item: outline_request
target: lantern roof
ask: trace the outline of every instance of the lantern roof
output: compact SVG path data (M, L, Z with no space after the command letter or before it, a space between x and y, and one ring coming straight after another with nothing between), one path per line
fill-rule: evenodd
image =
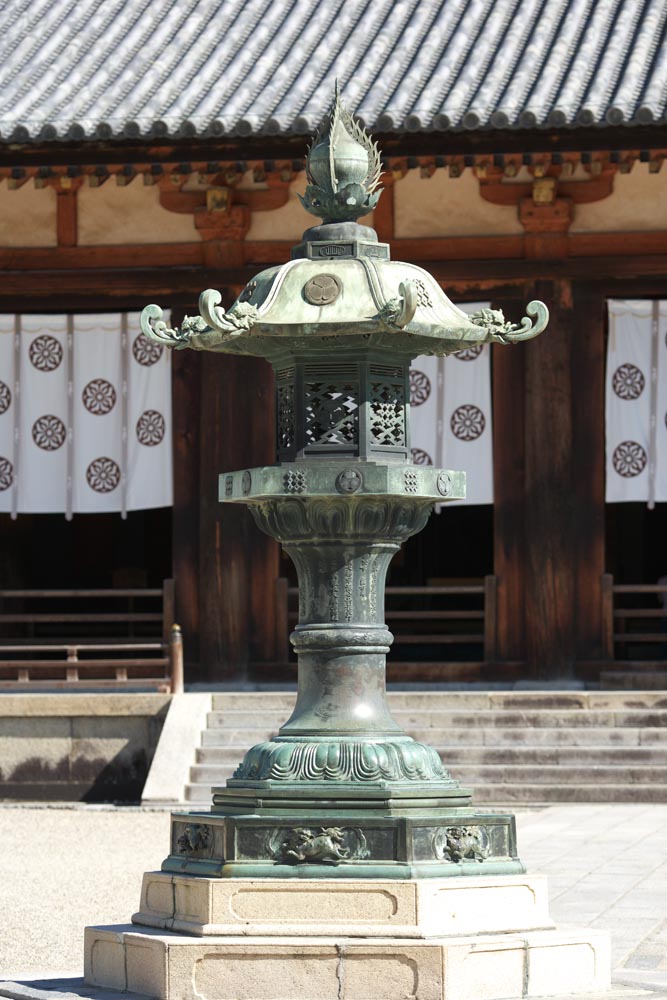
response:
M531 302L527 308L529 316L517 326L506 322L501 311L484 309L470 317L453 304L430 273L415 264L391 261L389 244L379 242L375 230L353 220L373 209L380 196L380 154L373 141L342 104L337 84L329 115L313 141L307 157L308 186L303 201L305 208L324 222L307 230L288 263L264 270L251 280L227 313L220 305L222 295L212 288L201 293L199 302L200 316L186 317L178 330L166 327L160 306L148 305L142 314L142 328L148 337L170 346L259 355L274 361L292 343L295 349L331 350L330 337L374 338L367 346L413 357L423 354L444 355L460 350L466 343L511 342L535 337L547 326L548 312L543 303Z

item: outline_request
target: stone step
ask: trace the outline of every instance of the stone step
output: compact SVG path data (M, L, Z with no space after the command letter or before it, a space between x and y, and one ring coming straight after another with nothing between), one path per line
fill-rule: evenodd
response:
M229 692L212 694L212 709L218 711L244 711L269 710L277 712L287 717L293 710L296 700L296 691L283 692L267 691L260 691L256 692Z
M259 709L255 711L249 710L231 712L227 711L212 711L207 714L207 728L212 729L223 728L227 729L231 728L240 729L246 728L259 729L275 732L287 721L288 716L272 710L263 710Z
M447 765L455 764L470 765L474 764L575 765L667 765L667 745L661 749L653 747L619 747L595 746L571 747L525 746L519 747L463 746L459 744L445 748L436 747ZM199 748L196 753L196 763L200 765L224 765L235 767L243 758L248 748L247 744L228 746Z
M397 722L408 731L416 726L421 730L455 727L541 728L546 727L552 728L611 727L615 728L634 727L667 727L667 710L657 709L624 709L617 711L574 709L565 711L545 709L532 711L489 710L473 712L428 710L422 711L394 711L393 715Z
M532 711L509 711L481 710L473 712L452 710L448 711L395 712L396 721L409 730L411 726L417 726L421 730L459 727L463 729L496 727L500 728L521 727L539 728L624 727L667 727L667 709L624 709L613 711L578 709L564 710L543 709ZM229 713L212 710L207 717L207 728L212 729L241 729L245 727L272 730L276 722L276 713L267 711Z
M448 760L452 776L464 785L477 786L481 784L496 785L504 781L536 785L553 783L559 781L569 785L586 783L615 784L621 783L636 784L667 783L667 760L662 765L646 766L600 765L584 766L512 764L475 765L453 764ZM237 765L225 764L200 764L190 767L190 778L192 783L220 784L230 778Z
M595 784L566 785L560 784L526 785L504 783L499 785L476 786L473 790L473 801L476 806L495 804L499 805L522 804L536 805L552 803L667 803L667 783L658 785L606 784L601 785Z
M652 683L647 690L563 691L540 690L522 691L459 691L425 690L404 692L390 691L387 697L392 712L423 710L534 710L541 709L564 710L583 708L594 710L607 709L611 710L649 708L667 708L667 690L654 690ZM272 711L284 719L292 713L296 698L295 691L285 692L258 691L214 693L212 697L213 711Z
M667 727L624 728L610 726L568 728L563 727L525 728L514 727L474 728L410 728L407 733L413 738L447 750L472 746L551 746L608 746L612 747L667 746ZM239 746L246 749L255 744L265 741L278 730L260 730L253 728L218 728L202 731L202 747L216 747Z
M411 737L434 746L451 772L464 786L473 788L475 804L574 802L667 802L667 693L657 691L553 692L549 691L433 692L390 692L389 703L394 716ZM274 737L293 711L295 692L235 692L215 695L184 798L193 804L210 805L213 787L224 786L251 746Z
M212 805L212 786L198 783L187 783L184 788L184 801L190 803L204 803L208 805Z
M500 746L517 746L530 745L553 746L559 745L578 746L595 745L618 746L667 745L667 727L625 728L609 726L602 727L554 728L547 727L539 728L501 727L463 730L459 728L440 729L430 728L408 728L408 734L414 739L444 748L471 745Z
M663 699L667 690L667 671L663 669L654 671L622 671L618 670L600 673L600 681L608 688L621 690L625 692L630 692L634 690L661 692Z
M599 784L595 783L564 785L560 781L556 784L515 784L506 782L492 785L475 785L473 800L475 805L492 805L523 804L538 805L548 803L591 803L623 803L634 802L667 803L667 783L657 784ZM207 806L212 803L212 785L190 783L185 786L185 802Z
M278 726L274 729L266 728L261 729L229 726L224 728L220 727L203 730L202 735L202 746L214 746L241 745L247 748L258 743L266 741L278 732Z
M616 765L600 765L572 767L561 765L462 765L456 764L451 767L451 775L463 785L477 787L481 785L497 786L505 782L514 784L539 785L560 782L564 785L571 786L586 784L625 784L655 786L661 784L667 785L667 761L661 766L650 766L644 767Z

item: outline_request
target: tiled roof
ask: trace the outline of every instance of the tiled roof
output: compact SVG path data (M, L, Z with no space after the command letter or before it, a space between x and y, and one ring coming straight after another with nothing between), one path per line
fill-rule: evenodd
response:
M398 132L650 124L664 122L667 99L666 0L5 0L0 9L0 139L5 142L206 136L312 133L330 102L335 77L340 79L344 100L373 132Z

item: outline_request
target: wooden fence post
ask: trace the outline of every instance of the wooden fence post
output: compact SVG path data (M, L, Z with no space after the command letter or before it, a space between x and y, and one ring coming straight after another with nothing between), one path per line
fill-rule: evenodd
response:
M177 694L183 693L184 687L183 656L183 648L182 633L179 625L173 624L171 629L170 644L171 686L172 693Z
M175 591L174 578L163 580L163 636L166 643L170 641L172 627L174 623L175 613Z
M484 579L484 663L494 663L497 659L497 576L488 574Z
M601 592L602 608L601 613L602 635L602 653L604 659L613 661L614 657L614 618L613 595L613 576L610 574L603 574L601 580Z

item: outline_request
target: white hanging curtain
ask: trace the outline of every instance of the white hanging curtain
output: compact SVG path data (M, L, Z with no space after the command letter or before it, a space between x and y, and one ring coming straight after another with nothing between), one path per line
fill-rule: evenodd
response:
M13 513L80 513L119 512L172 505L171 386L170 355L164 348L151 342L140 332L139 313L64 316L32 315L0 316L0 511Z
M493 454L490 367L490 345L472 345L446 358L419 356L412 364L410 377L411 395L411 443L413 460L417 463L466 472L466 498L456 504L479 505L493 503ZM459 307L469 314L488 307L490 303L467 303Z
M667 499L667 301L610 300L608 304L609 322L606 381L606 502L643 501L651 506Z

